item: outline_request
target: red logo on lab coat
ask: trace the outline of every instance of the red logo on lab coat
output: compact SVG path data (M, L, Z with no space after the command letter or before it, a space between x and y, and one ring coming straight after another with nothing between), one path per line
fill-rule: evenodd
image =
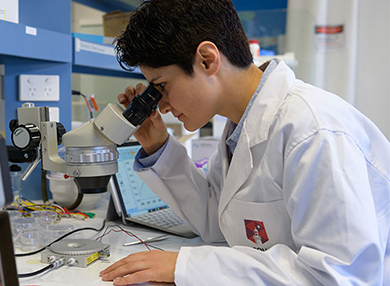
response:
M244 220L246 229L246 232L247 238L258 245L263 244L269 240L264 226L263 222L251 220Z

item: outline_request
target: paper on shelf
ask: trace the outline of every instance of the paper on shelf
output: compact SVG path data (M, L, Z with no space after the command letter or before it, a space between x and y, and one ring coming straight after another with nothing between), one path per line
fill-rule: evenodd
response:
M16 23L19 23L19 0L0 0L0 20L3 20Z
M113 46L104 45L92 43L80 40L79 38L75 38L75 51L78 52L85 51L114 56L115 56L115 52Z

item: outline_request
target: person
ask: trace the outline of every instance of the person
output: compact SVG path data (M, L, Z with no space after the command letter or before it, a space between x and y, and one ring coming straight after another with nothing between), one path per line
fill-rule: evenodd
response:
M118 39L116 49L119 62L127 69L138 66L149 83L158 89L163 96L156 111L141 125L135 136L143 147L137 155L134 167L145 182L206 242L226 241L229 246L215 246L181 247L179 252L159 251L141 252L127 256L100 272L103 281L114 281L114 285L124 285L148 281L173 282L180 285L390 285L390 143L372 122L352 106L337 96L296 79L292 70L282 60L274 59L258 68L253 64L248 41L231 0L150 0L142 3L130 18L127 28ZM169 135L161 115L170 112L191 132L200 128L217 114L228 118L218 149L209 160L207 176L202 169L197 169L183 146L173 136ZM119 102L127 106L146 86L138 84L118 96Z

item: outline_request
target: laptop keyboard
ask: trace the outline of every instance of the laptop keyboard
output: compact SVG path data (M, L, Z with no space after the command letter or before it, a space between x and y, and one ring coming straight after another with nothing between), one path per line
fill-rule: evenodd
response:
M149 224L158 226L164 228L168 228L183 224L184 223L170 208L166 208L168 209L165 209L149 213L135 217L132 217L132 220L137 221L143 222Z

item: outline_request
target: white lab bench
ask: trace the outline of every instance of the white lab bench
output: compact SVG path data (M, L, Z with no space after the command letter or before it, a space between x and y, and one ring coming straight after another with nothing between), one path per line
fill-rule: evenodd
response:
M112 232L102 238L101 243L110 244L110 256L106 261L98 259L85 268L65 265L57 269L51 270L35 276L27 278L19 278L20 285L32 285L69 286L104 285L112 285L112 282L103 282L99 276L99 272L115 262L129 254L148 250L143 244L139 244L130 246L123 246L123 244L128 242L137 241L137 239L129 236L123 232ZM96 209L89 211L96 214L93 219L79 220L72 218L61 219L60 223L70 223L74 225L75 229L85 227L91 227L100 229L106 217L109 199L109 193L102 198ZM171 235L163 241L153 242L147 245L152 245L168 251L178 251L181 246L196 246L206 244L198 237L190 239L181 237L174 235ZM18 273L28 273L36 271L48 265L41 262L41 253L29 256L16 258ZM105 226L118 224L126 230L131 232L140 238L144 239L161 235L166 233L137 225L124 225L118 221L108 221ZM71 235L65 238L86 239L90 239L94 240L104 233L105 227L100 233L91 230L81 231ZM142 285L172 285L161 283L147 283ZM21 253L20 249L16 248L15 253ZM219 246L224 244L215 244ZM114 229L119 230L119 228Z

